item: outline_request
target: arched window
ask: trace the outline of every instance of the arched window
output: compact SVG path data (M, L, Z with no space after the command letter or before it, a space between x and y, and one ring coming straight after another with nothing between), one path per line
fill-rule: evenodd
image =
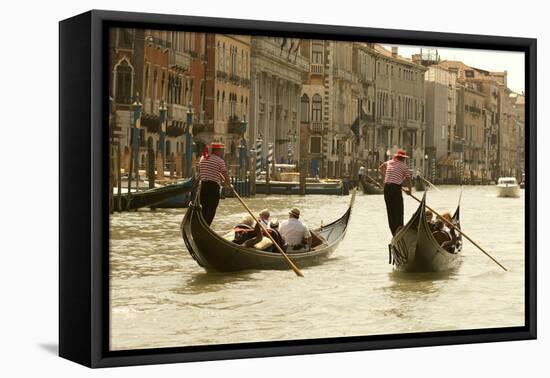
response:
M316 94L315 94L312 99L312 121L321 121L322 119L322 100L320 95Z
M115 83L115 98L117 103L130 104L132 99L132 77L133 71L129 64L128 64L127 60L123 60L116 68L115 75L116 79Z
M309 102L309 98L306 93L301 98L301 122L309 122L309 106L310 106Z

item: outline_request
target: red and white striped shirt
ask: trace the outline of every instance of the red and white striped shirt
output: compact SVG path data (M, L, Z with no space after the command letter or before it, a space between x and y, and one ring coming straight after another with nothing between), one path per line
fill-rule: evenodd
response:
M223 180L221 174L227 172L226 166L224 160L217 155L213 154L206 157L201 157L199 164L199 181L213 181L219 183Z
M406 164L402 161L393 159L384 163L386 166L386 171L384 181L384 183L387 183L401 185L405 178L411 178L411 174L409 169Z

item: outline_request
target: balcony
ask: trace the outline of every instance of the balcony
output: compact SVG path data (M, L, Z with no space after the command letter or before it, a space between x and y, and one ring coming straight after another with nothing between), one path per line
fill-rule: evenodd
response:
M167 130L167 134L168 136L177 137L182 135L185 134L186 130L186 126L184 122L182 121L172 121L168 123Z
M310 64L310 73L314 74L318 74L320 75L324 74L324 66L321 64Z
M214 131L214 126L212 125L196 124L198 125L193 125L192 132L194 137L195 136L204 133L213 133Z
M187 53L179 51L171 50L170 49L169 56L169 66L172 68L176 68L182 70L187 70L190 68L191 62L191 56Z
M178 104L174 104L172 103L167 105L167 115L168 119L175 120L186 121L187 119L187 112L188 108L185 106Z
M226 72L219 70L216 73L216 77L219 79L226 80L228 76L228 74Z
M228 123L228 133L230 134L234 134L243 135L246 131L246 123L243 123L236 116L230 117Z
M245 87L249 87L250 85L250 79L245 78L241 78L241 86Z
M240 85L240 80L239 76L235 75L236 74L231 74L229 77L229 82L235 85Z
M314 132L321 133L323 130L323 122L318 121L315 121L311 122L311 131Z

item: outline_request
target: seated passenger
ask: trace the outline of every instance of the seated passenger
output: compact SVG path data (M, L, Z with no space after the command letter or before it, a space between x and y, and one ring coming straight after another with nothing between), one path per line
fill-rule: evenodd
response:
M259 217L260 223L261 221L265 228L269 228L270 220L270 214L268 208L264 209L259 213Z
M431 231L434 232L435 230L435 223L433 220L433 212L428 209L426 209L425 212L426 220Z
M245 216L242 220L238 225L234 227L234 237L233 242L247 247L251 247L263 240L262 237L261 228L259 224L255 223L251 216Z
M287 252L296 252L309 251L311 248L311 234L306 224L305 224L299 220L300 214L300 210L297 208L293 208L289 213L289 219L281 223L279 231L283 239L287 244Z
M286 250L286 246L284 241L278 229L279 228L279 224L277 220L274 220L270 222L270 223L268 231L273 239L282 250L284 251ZM272 253L273 252L279 252L277 248L273 245L271 248Z

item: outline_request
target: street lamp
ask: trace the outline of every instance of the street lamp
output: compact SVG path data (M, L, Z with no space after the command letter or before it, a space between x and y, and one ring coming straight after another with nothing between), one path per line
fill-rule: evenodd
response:
M185 135L185 157L186 155L185 164L185 176L188 177L191 175L192 163L192 155L193 151L192 140L193 114L194 116L192 105L193 104L189 103L187 113L187 127Z
M160 123L161 127L159 135L159 145L161 153L162 164L162 168L163 172L161 172L161 177L165 176L164 175L165 159L165 137L166 133L167 115L167 108L164 99L162 99L160 105L159 109L159 113Z

